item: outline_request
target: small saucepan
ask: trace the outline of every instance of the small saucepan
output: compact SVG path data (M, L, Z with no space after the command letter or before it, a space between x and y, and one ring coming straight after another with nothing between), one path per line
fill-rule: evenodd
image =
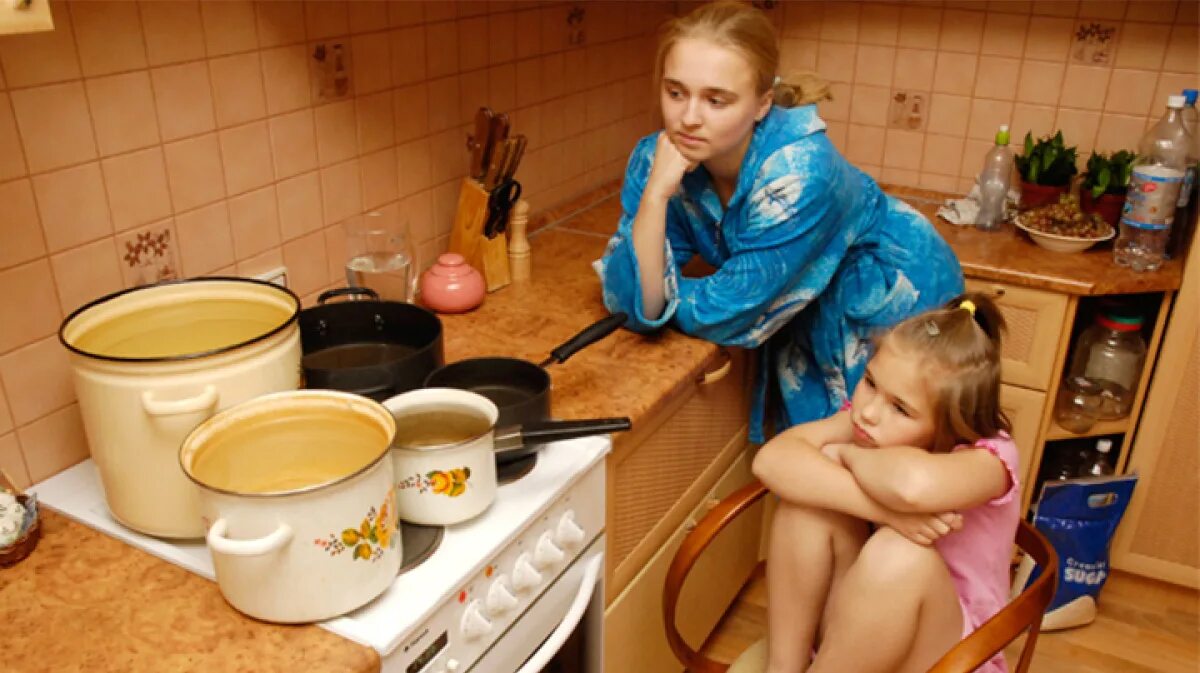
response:
M577 352L609 335L626 322L627 314L618 312L597 321L551 351L549 356L539 364L520 359L507 357L488 357L465 359L440 367L429 374L424 383L426 388L454 388L478 393L492 402L498 409L498 418L494 423L499 427L518 425L528 427L550 419L551 405L551 379L545 368L552 363L561 364ZM496 456L498 464L510 463L536 451L543 440L534 433L525 433L525 439L530 443L511 447Z
M425 388L404 393L382 402L396 420L396 432L391 449L394 470L397 514L403 520L425 525L450 525L471 519L486 510L495 499L497 485L496 458L507 453L526 450L526 441L549 442L629 430L631 426L630 419L624 417L541 422L503 427L495 426L500 411L487 397L469 391L445 388Z
M442 323L434 314L416 305L393 301L381 301L377 292L367 288L350 287L330 290L319 295L318 305L299 312L299 325L303 354L301 360L307 388L331 389L354 393L380 401L406 391L421 387L426 376L444 363ZM326 303L331 298L344 295L367 296L369 300Z

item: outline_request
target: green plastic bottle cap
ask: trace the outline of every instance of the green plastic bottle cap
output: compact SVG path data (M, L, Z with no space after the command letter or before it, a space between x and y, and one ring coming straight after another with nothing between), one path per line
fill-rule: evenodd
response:
M1000 125L999 129L995 137L995 141L996 145L1008 145L1010 141L1009 125Z

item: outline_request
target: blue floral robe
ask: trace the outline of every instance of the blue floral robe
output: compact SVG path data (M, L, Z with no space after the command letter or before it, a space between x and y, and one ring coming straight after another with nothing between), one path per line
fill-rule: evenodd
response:
M595 266L602 280L607 309L629 313L628 328L649 333L670 322L682 332L720 344L762 349L751 420L751 441L763 441L764 407L772 384L781 396L777 429L827 416L838 410L864 371L872 335L910 315L942 304L963 291L962 271L952 251L928 221L910 206L883 193L872 179L847 162L828 141L814 105L787 109L774 107L753 133L732 198L724 209L703 166L685 175L680 191L668 202L665 283L666 306L661 316L650 320L643 313L638 263L632 241L632 226L653 161L657 133L641 139L630 157L621 195L623 213L618 230ZM705 278L683 278L679 269L697 254L718 270Z

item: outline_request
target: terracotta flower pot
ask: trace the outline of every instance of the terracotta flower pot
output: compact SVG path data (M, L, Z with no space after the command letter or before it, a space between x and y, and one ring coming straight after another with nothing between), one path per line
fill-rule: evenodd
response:
M1125 194L1103 194L1098 198L1093 198L1090 190L1081 189L1080 196L1080 206L1082 211L1086 213L1097 213L1113 227L1117 227L1126 198Z
M1045 205L1057 203L1060 196L1068 192L1069 185L1052 186L1029 183L1022 180L1020 184L1021 192L1020 210L1024 211Z

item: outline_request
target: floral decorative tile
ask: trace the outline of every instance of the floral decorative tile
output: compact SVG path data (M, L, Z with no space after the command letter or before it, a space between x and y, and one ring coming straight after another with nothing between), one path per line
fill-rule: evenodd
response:
M1071 57L1073 61L1089 65L1110 65L1113 61L1113 54L1117 36L1117 28L1115 24L1087 21L1083 21L1078 24L1071 48Z
M125 287L133 287L178 278L180 265L178 260L176 240L172 221L170 219L129 231L117 237L118 254L121 255L121 268Z
M891 128L916 131L924 130L929 113L930 92L925 91L903 90L893 90L889 106L887 126Z

